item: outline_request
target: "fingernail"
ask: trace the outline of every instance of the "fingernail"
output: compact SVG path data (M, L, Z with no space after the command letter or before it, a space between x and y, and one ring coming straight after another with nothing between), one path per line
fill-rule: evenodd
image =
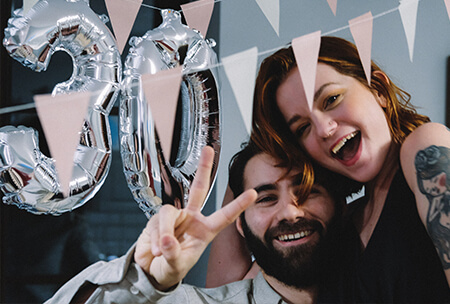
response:
M161 244L162 248L166 249L170 249L171 248L173 243L171 238L167 237L164 237L161 242Z

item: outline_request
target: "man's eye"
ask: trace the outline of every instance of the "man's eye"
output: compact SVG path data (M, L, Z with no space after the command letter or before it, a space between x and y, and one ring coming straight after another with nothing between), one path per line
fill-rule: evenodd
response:
M256 202L256 204L269 203L275 202L276 201L276 197L272 196L267 196L259 198Z

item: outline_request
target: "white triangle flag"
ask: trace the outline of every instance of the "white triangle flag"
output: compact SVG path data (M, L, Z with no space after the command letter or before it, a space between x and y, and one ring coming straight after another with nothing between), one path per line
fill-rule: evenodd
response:
M255 0L275 31L278 36L279 36L280 11L280 0Z
M150 107L153 120L160 140L162 151L166 161L170 161L170 156L172 145L173 134L175 122L178 99L181 84L182 74L182 68L180 65L179 67L163 70L155 74L148 74L142 75L142 84L146 100Z
M29 11L38 1L39 0L23 0L23 7L22 5L23 10L23 14L26 15Z
M60 95L52 96L51 94L39 95L34 96L37 113L39 117L52 158L54 159L61 190L66 198L69 194L69 186L72 176L74 164L74 155L80 140L80 131L82 130L83 122L86 116L90 101L91 96L91 92L82 92L80 93L73 93L69 95Z
M214 0L200 0L192 2L186 4L180 5L189 28L198 30L204 38L206 36L207 32L211 18L214 6Z
M253 47L253 48L222 58L222 62L224 66L225 72L232 88L248 134L251 132L251 126L253 99L253 94L256 77L257 67L257 59L258 51L257 47Z
M400 0L399 11L405 32L407 40L409 52L410 61L413 62L413 56L415 36L416 29L417 15L419 0Z
M105 2L108 13L117 43L119 52L122 53L126 44L137 15L142 3L142 0L105 0Z
M444 1L446 8L449 18L450 20L450 0L444 0Z
M327 0L328 3L334 15L336 16L337 6L337 0Z
M297 63L298 68L305 92L306 98L310 109L312 109L314 99L314 95L315 83L318 59L319 52L320 48L321 36L321 31L317 31L312 33L296 38L292 40L292 46Z
M372 44L373 24L373 17L370 11L367 13L353 19L349 20L350 30L354 39L366 77L369 86L371 82L371 48Z

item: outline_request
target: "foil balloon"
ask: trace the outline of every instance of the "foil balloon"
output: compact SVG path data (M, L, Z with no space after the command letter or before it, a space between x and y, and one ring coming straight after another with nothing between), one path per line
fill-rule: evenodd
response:
M120 127L121 153L125 174L129 188L140 207L149 218L156 212L162 204L172 204L180 208L184 207L191 184L197 168L201 149L207 144L215 149L215 160L211 177L211 187L215 179L220 152L220 118L217 73L213 67L217 62L217 56L212 49L215 45L214 41L204 39L199 32L191 29L181 23L181 14L172 10L161 10L163 21L160 26L147 32L141 37L131 37L130 42L130 49L125 61L120 102ZM170 159L164 158L151 110L146 99L153 96L144 96L141 78L143 74L154 74L162 70L170 69L182 65L183 74L173 138Z
M51 94L69 94L75 92L91 92L90 106L80 134L80 141L74 156L74 167L67 197L63 197L54 165L54 160L45 156L40 152L35 130L23 127L17 128L8 126L0 129L0 188L4 195L3 202L7 204L14 204L35 214L47 214L58 215L83 205L98 191L107 175L111 161L111 139L108 115L120 90L122 67L120 55L113 37L101 18L92 11L87 0L40 0L24 16L22 9L16 10L8 22L3 43L7 51L13 58L34 71L45 71L54 52L63 50L71 56L73 63L73 74L69 80L56 85Z

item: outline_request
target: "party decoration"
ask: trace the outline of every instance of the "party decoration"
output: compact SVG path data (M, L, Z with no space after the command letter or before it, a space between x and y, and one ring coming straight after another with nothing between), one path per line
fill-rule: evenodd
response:
M80 127L79 143L73 159L73 169L67 197L63 197L61 184L54 166L54 160L46 157L39 151L35 132L26 128L2 128L0 134L1 141L0 188L4 192L3 202L9 204L14 204L36 214L49 214L58 215L83 205L99 190L109 170L111 159L111 139L108 115L120 90L121 72L121 60L114 38L103 22L91 9L85 0L41 0L32 7L26 16L21 9L15 11L5 30L4 46L10 55L25 66L37 71L42 71L46 69L53 53L60 50L68 53L73 61L73 74L68 81L57 84L53 90L52 95L80 92L90 92L91 96L86 118ZM60 144L65 144L65 138L60 138Z
M60 181L61 190L65 197L68 197L69 183L72 176L73 166L73 159L79 140L79 134L86 115L90 100L90 92L76 93L78 94L52 96L51 94L41 95L35 95L34 98L37 112L39 116L52 157L55 161L55 165L58 177ZM60 144L63 139L65 144Z
M257 3L260 8L261 9L275 31L278 36L279 36L279 30L280 8L280 1L278 0L256 0Z
M371 48L372 42L373 22L373 18L371 12L367 13L353 19L349 20L350 30L354 39L360 58L369 86L371 81Z
M416 25L417 19L417 15L419 0L400 0L399 11L405 32L407 40L409 52L410 59L411 63L413 60L413 56L415 36Z
M182 9L185 18L188 26L192 29L198 30L203 37L205 37L208 29L214 6L214 0L200 0L180 5Z
M231 55L222 59L223 66L233 91L237 102L248 134L251 132L251 124L253 100L253 94L257 69L257 60L258 50L256 46L252 48L236 54Z
M26 14L27 14L30 8L34 6L38 0L23 0L23 7L22 5L23 13Z
M337 6L337 0L327 0L328 3L334 15L336 16Z
M148 102L152 110L152 114L157 130L159 130L159 138L163 155L164 155L165 159L170 159L170 154L172 147L174 125L182 76L182 66L177 66L177 67L161 71L156 74L148 74L142 75L142 82L147 102Z
M220 151L220 136L221 132L218 87L216 72L213 67L217 64L217 57L212 48L216 44L211 40L206 40L197 32L182 24L180 14L172 10L161 10L163 22L156 28L147 32L141 37L131 37L130 42L131 47L125 61L124 76L122 84L123 89L120 99L120 129L121 151L125 175L132 194L147 217L151 217L164 202L181 208L185 205L190 186L196 171L201 150L207 144L215 149L215 164L211 174L211 187L215 179ZM175 119L172 146L169 159L164 155L159 138L164 130L159 130L154 114L162 109L153 109L154 102L148 100L157 96L148 96L143 87L143 75L156 73L182 66L183 75ZM163 119L174 119L169 112ZM177 77L173 77L173 81L177 81Z
M307 101L310 108L312 110L314 99L314 95L316 75L317 66L320 46L321 38L321 31L317 31L312 33L296 38L292 40L292 46L295 58L296 58L298 68L303 85Z
M116 39L119 51L122 53L125 46L134 23L137 15L142 3L142 0L105 0L106 5Z
M450 20L450 0L444 0L445 5L446 7L447 13L449 17Z

